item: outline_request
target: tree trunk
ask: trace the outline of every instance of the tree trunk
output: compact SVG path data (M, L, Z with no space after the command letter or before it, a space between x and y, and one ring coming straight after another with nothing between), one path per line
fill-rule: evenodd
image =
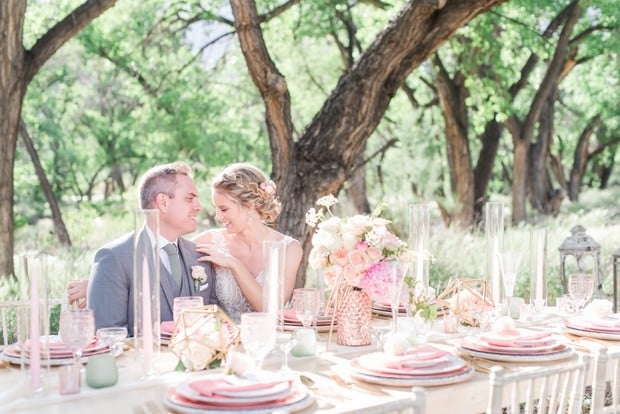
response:
M539 120L538 133L538 137L536 142L530 145L529 159L528 180L530 203L533 208L544 214L557 214L565 195L564 189L554 189L547 167L554 129L554 105L557 98L557 85L555 89L550 95L541 113Z
M361 167L355 169L352 176L347 181L347 185L345 191L347 196L354 208L356 214L367 214L371 213L371 208L367 198L366 177L366 172L365 168Z
M87 0L71 12L39 38L30 50L26 51L23 46L23 25L26 8L26 0L1 0L0 5L0 145L2 149L0 156L0 247L0 275L10 276L14 273L13 261L14 247L13 204L14 191L13 182L13 169L21 110L27 86L42 66L61 46L78 33L95 18L114 5L116 0Z
M570 200L576 202L579 198L579 194L582 182L590 156L588 151L589 141L591 136L601 123L601 119L600 115L596 115L588 124L581 134L575 149L573 160L573 166L570 173L568 188L568 195Z
M0 247L0 276L9 276L14 273L13 260L14 251L13 200L14 195L13 178L13 170L16 148L17 132L23 100L26 88L23 70L25 52L22 45L22 34L26 2L22 0L3 0L0 4L0 55L0 135L2 147L0 153Z
M542 110L549 96L553 92L564 65L566 59L570 37L576 22L582 11L579 2L575 0L569 5L565 23L559 36L553 56L547 67L545 74L538 88L526 117L520 127L516 128L514 116L507 120L508 129L513 134L514 150L512 197L512 224L518 224L526 219L526 210L525 206L528 184L527 175L528 159L528 149ZM518 135L514 135L516 131L520 131Z
M512 141L514 146L513 153L513 172L512 195L512 224L515 225L524 220L526 216L525 204L527 185L526 178L527 180L529 142L521 139L517 139Z
M20 119L19 128L19 133L30 156L42 190L50 208L55 229L59 243L64 246L71 246L71 242L70 237L63 220L61 212L56 199L41 163L36 150L26 128L25 124Z
M304 222L305 214L319 196L338 193L350 171L361 156L367 140L383 116L392 98L410 73L424 61L459 28L481 13L506 1L504 0L464 0L446 3L442 0L410 1L366 50L352 67L346 71L319 112L305 129L298 141L293 143L290 98L285 79L279 72L268 54L257 18L256 5L253 0L230 0L241 47L250 73L264 100L274 169L272 174L278 185L278 193L284 201L278 224L280 230L300 240L304 248L304 255L295 286L305 285L305 270L310 247L311 230Z
M465 100L468 94L464 84L465 80L464 76L458 72L451 78L436 53L433 59L436 75L435 85L444 119L447 149L447 156L450 173L450 180L453 192L456 196L457 206L456 211L452 212L450 222L464 228L468 227L473 224L474 210L474 175L472 167L468 138L468 115Z
M481 223L484 205L486 202L486 193L491 179L500 140L503 130L502 124L498 123L494 118L486 124L484 133L481 138L482 147L479 153L479 157L474 170L474 215L473 219L474 223Z

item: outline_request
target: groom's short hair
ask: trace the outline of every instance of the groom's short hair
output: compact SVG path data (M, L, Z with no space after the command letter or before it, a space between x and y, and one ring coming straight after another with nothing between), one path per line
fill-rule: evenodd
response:
M192 177L192 170L190 166L183 162L175 162L173 163L158 165L148 170L142 177L138 188L139 192L139 197L140 207L143 209L153 208L157 194L164 193L173 198L175 193L176 179L176 175L184 175Z

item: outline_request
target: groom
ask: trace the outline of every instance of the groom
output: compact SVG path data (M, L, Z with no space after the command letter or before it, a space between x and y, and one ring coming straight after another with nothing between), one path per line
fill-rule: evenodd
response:
M193 180L191 168L185 163L178 162L154 167L145 173L141 180L139 187L140 207L144 209L156 209L159 213L160 237L156 242L153 232L149 231L151 246L160 255L160 305L161 321L173 320L173 301L175 297L201 295L205 304L216 304L214 271L210 263L197 261L200 254L196 252L195 244L181 236L195 231L197 226L197 215L201 208L197 189ZM94 312L96 329L111 326L127 326L129 336L133 336L134 318L133 262L135 235L130 233L111 242L97 251L91 273L88 290L88 305ZM197 265L204 267L207 278L198 289L194 289L194 281L191 276L191 267ZM178 248L178 256L173 252L168 253L170 243L174 243Z

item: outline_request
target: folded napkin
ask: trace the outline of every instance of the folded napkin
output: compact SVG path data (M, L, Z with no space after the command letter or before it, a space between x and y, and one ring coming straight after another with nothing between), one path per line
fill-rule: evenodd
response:
M173 321L163 321L160 326L160 330L162 334L172 334L174 330L175 324L175 322Z
M616 329L620 329L620 314L612 314L608 316L603 318L596 318L588 319L584 318L582 321L583 324L595 328Z
M57 351L62 351L71 352L71 348L64 344L61 339L59 335L52 335L48 336L41 336L39 342L40 347L43 349L46 347L52 352ZM97 337L93 337L93 338L83 349L88 349L96 346L99 341ZM26 342L26 346L29 350L30 346L30 338Z
M238 377L230 376L221 376L223 377L207 378L191 382L189 385L193 390L204 396L211 397L227 397L234 393L241 393L251 391L265 390L267 395L272 394L267 391L273 390L273 394L279 393L291 385L291 379L285 379L268 381L246 382L238 382L233 379Z
M552 333L543 331L535 331L524 329L509 329L499 332L493 332L481 335L480 338L484 341L490 344L499 346L514 347L540 345L551 340Z
M449 352L441 350L428 346L423 346L406 351L403 355L386 357L385 364L386 368L399 369L405 369L410 368L422 362L426 362L444 357L449 354Z

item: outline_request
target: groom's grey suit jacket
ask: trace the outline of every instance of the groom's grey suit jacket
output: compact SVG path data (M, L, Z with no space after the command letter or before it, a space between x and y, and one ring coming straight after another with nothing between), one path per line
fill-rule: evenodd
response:
M133 336L134 315L133 296L134 298L133 279L134 233L130 233L119 238L99 249L96 253L90 277L88 291L88 306L94 311L96 329L103 327L116 326L126 326L129 332L129 336ZM195 243L180 237L177 242L184 272L182 285L182 289L175 288L170 274L166 267L160 264L160 307L161 321L168 321L173 319L173 297L201 295L205 304L217 304L217 299L215 293L215 273L210 262L197 262L201 254L195 251ZM207 281L202 283L199 293L194 290L194 281L191 277L191 268L195 265L199 265L205 268L207 276Z

